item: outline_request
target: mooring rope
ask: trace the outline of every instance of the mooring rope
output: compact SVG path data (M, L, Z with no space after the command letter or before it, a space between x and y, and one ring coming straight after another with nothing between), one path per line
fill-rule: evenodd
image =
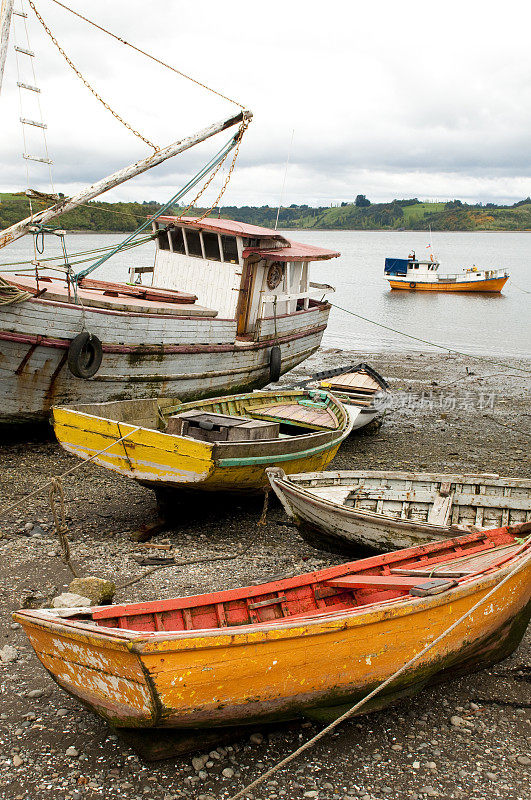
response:
M128 433L114 441L106 447L62 473L58 476L54 477L13 504L0 510L0 517L23 505L28 500L52 486L57 479L60 480L88 463L98 456L135 433L143 426L138 426Z
M5 306L18 303L23 302L34 296L31 293L23 290L5 280L4 278L0 277L0 306Z
M344 308L334 303L330 303L331 306L348 314L357 318L398 334L422 343L460 355L470 358L481 360L494 365L501 366L510 370L531 373L531 370L521 367L513 367L504 362L497 361L484 356L470 354L445 345L442 345L426 339L398 330L357 313L349 309Z
M531 558L531 553L529 553L511 569L509 573L467 611L424 648L373 690L335 720L290 754L227 800L239 800L270 777L310 748L345 721L354 715L358 710L395 680L418 661L449 634L468 618L518 572Z

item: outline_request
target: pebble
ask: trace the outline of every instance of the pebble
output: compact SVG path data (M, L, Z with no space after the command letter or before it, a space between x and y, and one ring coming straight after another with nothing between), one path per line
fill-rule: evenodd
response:
M416 770L420 769L420 765L421 766L419 761L414 761L412 764L412 768Z
M74 747L73 746L69 746L65 752L65 756L73 758L78 758L80 754L78 750Z
M16 648L8 644L7 644L2 648L0 650L0 661L3 663L9 663L17 660L18 656L18 652Z
M312 790L304 793L303 797L310 798L318 798L319 796L319 792L317 791Z
M253 733L249 738L250 743L255 745L259 745L263 743L264 739L264 736L260 733Z
M234 771L231 767L227 767L222 770L222 775L227 778L232 778L234 775Z
M531 758L528 758L530 757L523 755L519 755L516 760L519 764L524 765L531 765Z
M17 754L16 753L13 757L12 762L14 767L18 767L22 765L24 763L22 758Z
M28 698L35 699L42 697L44 694L44 690L42 689L35 689L28 692L27 695Z

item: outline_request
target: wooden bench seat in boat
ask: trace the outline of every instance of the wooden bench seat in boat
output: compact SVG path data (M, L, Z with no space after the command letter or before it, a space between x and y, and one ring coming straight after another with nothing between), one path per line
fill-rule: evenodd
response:
M327 581L327 585L338 588L349 589L367 588L394 589L408 591L413 587L424 582L417 576L400 576L391 574L389 575L350 575L336 578ZM427 576L425 581L430 580Z

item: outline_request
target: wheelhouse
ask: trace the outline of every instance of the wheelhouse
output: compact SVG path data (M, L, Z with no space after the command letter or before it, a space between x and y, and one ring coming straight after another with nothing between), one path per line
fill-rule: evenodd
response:
M325 295L334 290L330 285L310 282L310 261L338 257L338 252L291 241L277 231L229 220L167 217L161 217L152 223L157 245L154 267L131 271L131 281L138 280L141 272L152 271L152 285L164 289L179 286L180 291L194 293L200 305L214 309L220 319L236 320L237 335L258 340L264 321L295 314L320 306L327 306Z

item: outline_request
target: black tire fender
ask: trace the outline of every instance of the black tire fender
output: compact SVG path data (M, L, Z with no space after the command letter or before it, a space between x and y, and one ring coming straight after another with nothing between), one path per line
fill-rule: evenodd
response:
M416 288L416 283L414 282L410 282L409 285L410 288L412 289Z
M274 383L278 381L280 377L281 371L281 349L277 344L271 348L270 355L269 363L270 375L270 382Z
M68 352L68 366L71 372L75 377L83 379L88 379L94 376L100 368L103 354L101 342L98 337L85 331L76 336L71 343Z

